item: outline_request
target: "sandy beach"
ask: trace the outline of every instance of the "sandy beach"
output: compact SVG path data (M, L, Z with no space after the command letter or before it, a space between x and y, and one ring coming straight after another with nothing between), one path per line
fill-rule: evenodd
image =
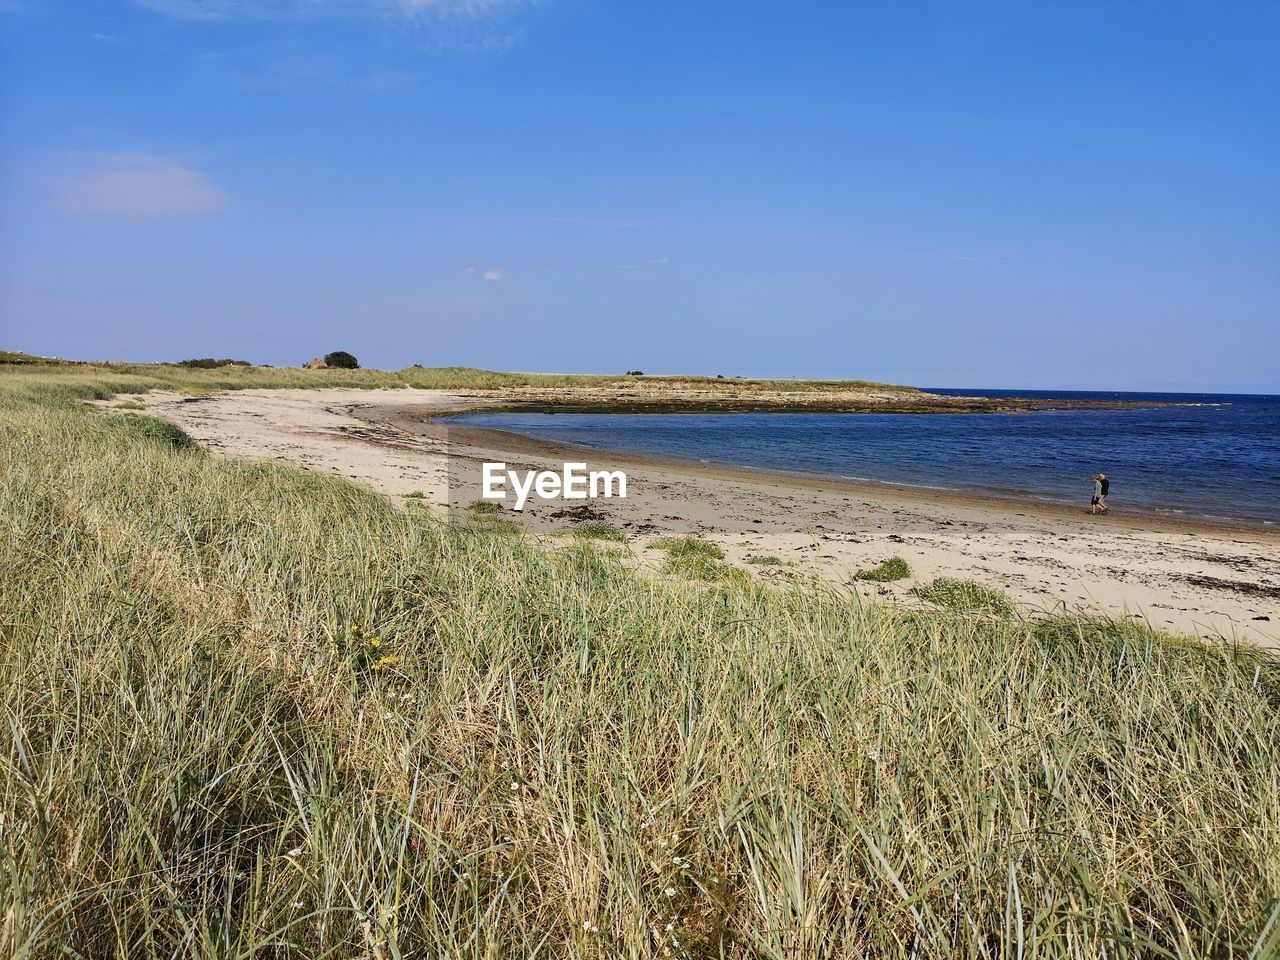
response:
M107 407L133 400L181 427L201 444L225 456L273 459L340 474L395 498L419 492L426 507L444 510L451 468L499 459L518 469L558 469L566 459L587 459L593 468L625 469L630 487L626 499L531 503L517 518L531 534L550 536L585 518L605 520L627 532L637 563L656 567L663 555L647 546L660 537L692 533L721 545L728 560L764 579L779 581L816 576L884 602L916 603L909 588L940 575L974 580L1004 589L1031 613L1077 610L1145 620L1159 630L1280 647L1280 536L1269 532L1136 515L1089 516L1087 509L989 499L953 493L772 474L563 447L511 434L432 423L442 413L498 406L503 396L414 390L334 390L245 390L195 397L153 392L139 397L116 397ZM851 581L852 573L897 555L907 559L914 577L891 585ZM748 559L776 556L782 563L756 567Z

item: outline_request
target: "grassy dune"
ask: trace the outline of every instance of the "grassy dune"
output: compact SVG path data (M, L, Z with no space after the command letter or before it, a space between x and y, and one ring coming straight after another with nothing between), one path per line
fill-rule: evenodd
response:
M654 391L690 389L758 393L798 392L820 394L865 390L916 394L918 388L856 380L804 380L729 378L698 376L655 376L633 377L596 374L562 374L498 372L465 367L409 367L399 371L327 369L314 370L256 366L227 366L210 369L195 369L172 364L82 363L54 362L22 354L0 351L0 374L8 381L33 379L44 385L55 379L73 387L96 379L113 384L128 382L127 390L167 389L197 392L219 390L261 388L414 388L456 390L494 390L520 388L620 388Z
M707 584L641 578L586 541L549 551L525 538L445 525L335 478L212 457L155 419L85 410L75 398L137 388L169 373L83 369L0 374L0 824L0 952L13 957L982 957L1261 957L1280 884L1280 665L1268 655L1163 638L1133 624L1068 620L1033 625L997 616L873 607L813 586L782 593L735 578ZM240 371L183 372L181 384L208 387Z

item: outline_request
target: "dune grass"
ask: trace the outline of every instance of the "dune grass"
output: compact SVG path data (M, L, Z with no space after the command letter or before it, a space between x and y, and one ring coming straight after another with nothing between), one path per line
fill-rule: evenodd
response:
M627 534L622 530L607 521L595 520L587 520L576 524L566 532L568 535L583 539L622 543L627 541Z
M93 385L0 378L0 838L0 952L10 957L466 957L1245 957L1258 946L1280 885L1280 665L1265 653L1166 639L1136 624L1071 620L1034 623L876 605L811 585L786 592L736 582L703 584L644 577L589 541L547 551L527 538L445 523L330 476L210 456L158 420L82 410L71 399L112 384L89 372Z
M56 382L75 390L93 384L118 384L118 392L136 393L155 388L197 393L219 390L283 388L350 388L393 389L409 387L432 389L484 391L519 388L553 388L616 387L634 392L638 386L635 378L624 375L502 372L465 367L426 367L417 365L394 371L332 368L309 370L299 368L231 365L211 368L188 367L181 364L71 363L0 351L0 367L7 382L33 384L42 387ZM871 390L881 393L919 393L918 388L863 380L814 380L728 379L695 375L645 376L642 387L647 391L693 389L740 393L824 393Z

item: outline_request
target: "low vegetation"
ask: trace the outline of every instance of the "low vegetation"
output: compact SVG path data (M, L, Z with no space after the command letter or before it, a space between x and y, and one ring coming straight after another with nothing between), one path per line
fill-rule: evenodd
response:
M151 374L87 368L35 377L0 371L0 822L0 954L16 957L587 958L1000 957L1260 957L1280 880L1280 664L1260 651L1166 639L1139 624L1068 619L1034 622L876 604L810 584L789 591L646 576L584 539L556 551L470 523L447 523L331 476L210 456L160 420L83 408L76 399L138 390ZM202 390L225 370L162 374L169 386ZM682 540L668 554L719 563L716 545Z
M665 552L669 557L681 559L691 557L695 557L711 560L722 560L724 556L723 550L717 544L691 536L664 538L653 541L651 547Z
M853 578L857 580L875 582L892 582L910 578L911 572L908 564L901 556L895 556L884 561L875 567L857 571Z
M179 364L69 363L21 354L0 352L0 362L14 367L5 376L30 376L41 385L49 386L57 376L65 376L71 389L80 390L96 381L103 388L138 394L152 388L197 393L219 390L285 388L311 389L333 387L383 389L407 388L485 391L524 388L636 387L635 378L628 375L511 373L463 367L424 367L416 364L397 372L333 366L312 371L299 368L232 365L209 369L185 367ZM721 380L708 376L643 376L646 390L716 389L765 394L779 392L816 394L871 389L881 392L917 394L916 388L855 380L781 380L747 379Z
M587 520L577 524L567 532L571 535L583 539L613 542L626 542L628 538L625 532L605 521L595 520Z
M981 613L1001 617L1014 617L1017 611L1016 604L1002 591L973 581L945 578L938 578L927 584L913 588L912 593L924 600L935 605L956 611Z
M250 366L249 361L228 359L201 358L203 359L191 359L180 361L179 366L190 368L203 369L213 369L230 366L240 366L245 367Z

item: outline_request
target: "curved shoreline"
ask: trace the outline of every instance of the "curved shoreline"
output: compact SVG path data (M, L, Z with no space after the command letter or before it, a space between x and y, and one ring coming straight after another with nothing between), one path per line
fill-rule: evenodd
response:
M850 493L865 497L890 496L922 504L936 504L988 510L1020 510L1047 519L1076 520L1088 518L1095 522L1153 532L1229 534L1266 543L1280 543L1280 529L1236 519L1210 519L1202 517L1179 517L1140 508L1128 508L1103 516L1090 514L1085 503L1078 507L1062 502L952 488L923 487L878 480L846 478L824 474L784 471L716 461L694 460L677 456L623 451L540 438L508 430L450 423L448 418L469 414L512 411L533 412L528 407L500 403L459 407L455 409L431 409L419 404L383 404L357 405L350 408L350 415L372 425L388 425L406 432L476 449L517 455L559 458L590 452L607 457L616 466L655 469L712 479L758 483L809 491Z

